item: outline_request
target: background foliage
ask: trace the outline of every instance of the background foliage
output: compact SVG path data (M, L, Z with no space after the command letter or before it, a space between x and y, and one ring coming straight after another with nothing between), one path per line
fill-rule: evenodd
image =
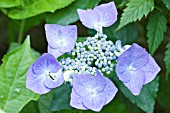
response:
M104 107L100 113L144 113L142 112L151 113L170 113L170 80L169 76L170 70L170 0L95 0L0 0L0 54L1 61L0 72L0 112L4 111L7 113L81 113L95 113L91 111L81 111L73 109L69 104L70 96L71 90L69 84L64 84L58 88L54 89L49 93L41 96L33 93L25 87L25 81L26 77L25 75L29 66L41 55L39 54L46 52L47 43L45 38L44 25L46 23L66 25L71 24L76 24L78 27L79 37L86 37L90 35L93 36L95 31L85 28L81 23L77 14L77 8L86 9L95 7L96 5L113 1L115 2L118 9L118 21L113 25L107 28L104 28L104 32L112 41L121 40L123 44L128 44L137 43L146 48L155 59L162 69L157 78L150 83L144 86L140 95L136 97L132 95L126 87L119 81L114 72L110 75L115 76L111 78L118 88L120 89L118 93L111 103ZM77 39L81 42L84 38ZM32 37L30 38L27 34L28 34ZM30 48L30 42L32 48Z

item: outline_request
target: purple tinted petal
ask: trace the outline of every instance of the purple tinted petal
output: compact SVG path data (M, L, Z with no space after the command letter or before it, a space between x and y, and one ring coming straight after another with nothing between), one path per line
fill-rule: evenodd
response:
M149 55L149 60L148 64L144 67L142 69L145 73L145 83L143 84L146 84L152 81L156 76L161 69L160 68L153 58Z
M72 88L71 96L70 105L75 108L85 110L87 110L87 108L83 106L82 101L82 96L81 98L78 94L77 95L73 89Z
M89 94L89 90L94 89L97 91L102 91L105 86L106 82L105 84L105 80L103 76L100 72L99 73L98 71L96 76L91 76L90 74L78 75L73 78L73 88L76 92L78 94L81 96L84 96Z
M141 68L145 66L147 64L149 60L149 56L145 49L140 46L136 44L133 44L127 51L130 49L132 50L131 56L132 62L133 67L137 68Z
M90 9L86 10L78 9L77 11L81 22L82 22L83 25L89 28L94 29L94 26L98 24L99 22L100 24L100 18L101 18L99 14L97 14L99 13L95 11Z
M67 52L71 51L74 47L75 41L76 43L77 35L77 27L74 25L63 26L52 24L46 24L45 27L47 40L49 45L53 48L59 49L60 52ZM71 39L71 43L70 41Z
M52 73L53 73L57 72L60 68L60 65L57 61L53 55L46 53L44 53L41 57L37 59L37 60L33 65L33 72L38 75L43 74L45 74L46 71L48 71Z
M124 56L125 57L121 56L119 57L118 60L116 67L116 73L119 78L122 82L129 82L130 81L132 77L127 68L128 68L131 62L128 56L126 58L126 52Z
M46 79L45 79L45 86L49 88L54 88L60 86L61 84L63 84L64 81L64 78L63 78L63 72L62 72L62 69L59 70L57 73L50 73L51 77L49 76L46 77ZM53 77L51 78L51 77Z
M101 22L103 27L107 27L112 25L117 19L117 13L118 15L116 7L114 3L115 2L109 2L111 3L103 4L94 8L94 11L98 12L100 14L101 18Z
M107 78L105 78L106 82L106 85L103 91L101 92L104 93L106 96L106 100L108 101L106 101L105 105L109 103L115 96L118 90L111 80Z
M81 99L83 99L83 105L89 109L95 111L99 112L103 107L104 106L106 102L106 98L104 94L105 93L99 93L96 95L87 95Z
M145 80L145 76L143 71L139 69L135 71L131 71L132 79L128 82L123 84L131 91L131 93L134 95L139 95L140 93Z
M64 52L60 52L59 49L55 48L52 48L49 44L48 47L48 53L52 54L55 58L57 58L63 54L64 54Z
M32 66L31 66L28 71L27 74L26 83L26 87L34 92L39 94L43 94L47 93L52 89L47 88L44 84L44 83L46 76L44 75L35 75L32 71Z

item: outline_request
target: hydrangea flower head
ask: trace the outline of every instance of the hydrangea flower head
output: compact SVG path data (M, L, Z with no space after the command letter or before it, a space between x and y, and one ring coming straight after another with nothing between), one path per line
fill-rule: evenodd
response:
M66 52L70 52L74 47L77 37L77 27L74 25L63 26L59 25L51 24L46 24L45 27L46 34L48 45L48 53L52 54L53 55L57 58L58 57Z
M130 91L135 95L139 95L141 91L143 85L144 85L152 81L156 76L160 70L160 68L152 57L147 53L145 49L136 44L133 44L131 47L122 54L119 57L117 61L116 70L117 75L119 78Z
M118 90L112 82L112 81L105 77L98 71L97 71L95 76L92 76L89 74L78 75L74 76L73 81L73 87L71 95L71 100L70 105L78 109L82 109L86 110L89 109L95 111L100 111L104 105L108 104L114 97Z
M64 81L63 75L62 75L63 73L59 63L57 61L53 55L46 53L44 53L41 57L37 59L37 61L33 64L32 65L29 69L27 73L26 86L29 89L35 92L35 93L42 94L49 92L51 89L61 85Z
M97 6L93 9L90 9L86 10L78 9L78 13L80 20L84 26L85 26L91 29L94 29L99 32L102 33L102 27L108 27L112 25L117 19L117 10L115 5L114 2L110 2L110 3L99 5L101 6Z

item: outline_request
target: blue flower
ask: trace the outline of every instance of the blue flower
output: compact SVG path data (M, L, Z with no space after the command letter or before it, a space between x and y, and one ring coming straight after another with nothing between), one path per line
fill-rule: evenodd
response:
M63 26L54 24L46 24L45 27L46 34L48 45L48 53L52 54L53 55L57 58L58 57L66 52L69 52L74 49L74 46L76 42L77 36L77 27L74 25Z
M41 57L37 59L37 61L33 64L32 65L29 69L27 73L26 86L26 87L34 92L39 94L43 94L48 93L51 89L59 86L64 82L63 73L59 63L57 61L53 55L46 53L44 53Z
M95 111L100 111L103 107L105 105L109 103L114 97L118 90L115 86L112 81L105 77L98 71L96 71L96 75L94 76L92 76L89 74L75 75L73 78L73 87L71 95L71 100L70 105L75 108L80 109L86 110L89 109Z
M117 19L117 10L115 5L114 2L110 2L110 3L99 5L101 6L96 6L93 10L91 9L86 10L78 9L78 13L80 20L84 26L88 27L89 28L94 29L99 32L102 33L102 27L108 27L112 25Z
M156 76L160 70L160 68L152 57L147 53L145 49L144 49L138 45L137 44L133 44L131 47L119 56L117 61L116 70L117 75L119 78L130 91L135 95L139 95L141 91L143 85L144 85L152 81Z

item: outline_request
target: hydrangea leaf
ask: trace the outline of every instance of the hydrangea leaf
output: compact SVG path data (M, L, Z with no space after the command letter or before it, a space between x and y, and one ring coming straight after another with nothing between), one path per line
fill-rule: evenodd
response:
M0 8L7 8L14 7L20 5L20 0L1 0L0 3Z
M5 55L3 59L3 63L0 68L0 90L1 88L0 97L1 97L0 108L6 112L7 113L18 113L24 106L26 104L31 100L36 100L39 96L26 88L25 82L26 80L26 74L29 67L35 60L35 57L30 47L30 43L29 36L28 36L23 45L19 48L12 51L6 55ZM26 59L28 60L25 60Z
M109 38L110 39L114 42L117 40L121 40L121 41L123 45L126 44L130 44L135 41L136 37L137 39L137 34L138 34L137 30L134 25L135 24L129 24L118 31L115 31L118 26L119 22L117 22L111 26L107 28L104 28L104 32Z
M170 76L166 82L165 77L166 76L161 76L160 79L160 85L158 95L158 101L160 105L166 108L169 108L170 106L170 100L169 102L170 98L170 90L165 90L166 87L170 87Z
M131 0L129 1L131 2L127 3L126 7L127 6L124 10L124 11L121 17L120 24L117 29L119 29L128 24L129 23L134 22L138 20L142 20L140 19L144 16L147 16L149 12L153 10L154 8L154 0Z
M31 101L26 105L24 107L19 113L40 113L39 110L37 101ZM44 111L44 113L45 113L45 112Z
M30 17L46 12L54 12L55 10L63 8L67 6L73 2L74 1L76 0L22 0L21 2L21 6L11 10L9 10L8 15L10 18L15 19L22 19Z
M170 11L170 0L162 0L168 10Z
M40 113L53 113L49 110L50 104L51 100L52 102L53 92L52 91L44 95L41 95L39 99L38 100L38 104Z
M71 95L71 88L70 84L64 83L64 84L60 86L53 90L54 94L53 93L53 98L50 106L50 110L53 111L57 111L65 109L72 109L72 107L70 105L70 96L67 95Z
M63 9L58 10L54 13L48 13L46 17L47 24L48 23L50 23L63 25L67 25L71 23L76 22L79 18L77 12L78 7L80 9L85 9L92 8L98 4L101 0L76 0L76 1L67 7Z
M134 96L123 84L120 80L119 81L117 76L114 76L114 81L117 85L121 91L125 96L126 97L133 103L137 105L139 107L144 111L147 113L153 113L155 101L157 94L159 83L159 77L156 77L153 81L148 84L144 86L143 87L141 92L139 96Z
M156 50L162 41L163 41L164 33L166 30L166 26L167 22L165 17L159 13L157 13L153 15L152 14L147 25L147 33L149 48L150 53L153 55Z
M168 79L168 75L170 72L170 41L167 45L167 49L165 53L165 58L164 59L166 67L166 76Z

